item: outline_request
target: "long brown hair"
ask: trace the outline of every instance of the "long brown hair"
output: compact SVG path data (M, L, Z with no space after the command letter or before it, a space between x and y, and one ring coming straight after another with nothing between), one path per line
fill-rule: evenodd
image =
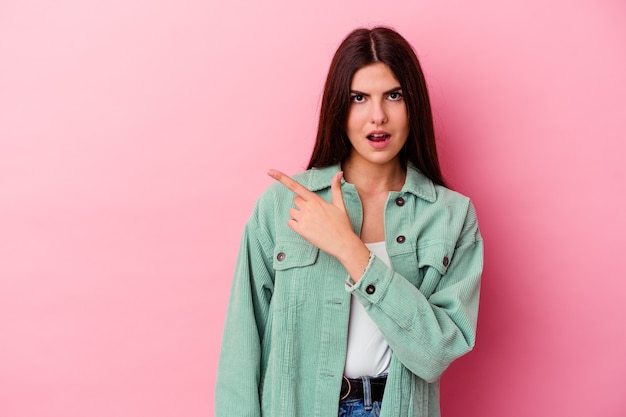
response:
M322 100L316 142L307 168L320 168L343 162L349 155L352 148L346 133L346 123L350 106L350 88L353 76L360 68L374 63L381 62L387 65L400 83L407 109L410 131L407 141L400 153L400 158L405 167L410 162L437 185L446 185L441 173L437 154L431 108L426 83L417 57L412 47L400 34L390 28L378 26L372 29L359 28L353 31L341 43L332 60L326 81Z

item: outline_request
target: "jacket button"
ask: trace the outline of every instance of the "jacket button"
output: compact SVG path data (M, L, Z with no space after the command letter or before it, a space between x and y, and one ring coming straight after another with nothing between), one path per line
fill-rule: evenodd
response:
M396 205L400 207L404 205L405 204L405 200L401 197L397 197L395 200Z
M282 262L286 257L285 253L281 252L277 254L276 259L280 262Z
M401 235L396 238L397 243L401 243L400 244L404 243L406 239L405 236Z
M449 258L446 256L444 257L442 262L445 267L447 267L449 264Z
M370 295L374 294L376 289L375 286L370 284L370 285L367 286L365 292Z

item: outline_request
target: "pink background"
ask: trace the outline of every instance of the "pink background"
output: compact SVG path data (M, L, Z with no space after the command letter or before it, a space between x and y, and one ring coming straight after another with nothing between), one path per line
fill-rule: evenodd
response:
M0 0L0 417L149 416L205 416L213 414L213 391L222 324L241 230L258 195L272 181L265 174L270 166L294 173L304 167L311 150L323 81L332 55L340 40L355 26L384 23L396 27L417 49L430 85L443 168L454 188L474 198L486 243L486 261L476 350L452 366L442 379L444 416L485 417L570 416L626 416L626 271L624 249L626 198L626 3L620 0L414 1L182 1L166 0L82 1Z

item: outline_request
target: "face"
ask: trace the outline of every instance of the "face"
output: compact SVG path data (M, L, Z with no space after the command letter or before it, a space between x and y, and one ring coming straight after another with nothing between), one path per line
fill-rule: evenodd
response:
M409 124L407 110L400 84L389 67L383 63L374 63L360 69L354 74L351 85L351 102L347 120L346 132L352 146L351 153L347 160L352 164L367 164L380 166L400 163L399 153L405 144L409 134Z

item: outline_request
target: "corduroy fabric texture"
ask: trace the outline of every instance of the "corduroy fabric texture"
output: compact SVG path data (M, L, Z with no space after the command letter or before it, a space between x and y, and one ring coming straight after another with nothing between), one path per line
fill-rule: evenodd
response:
M355 285L339 262L306 241L287 226L288 212L293 206L293 193L278 183L271 185L258 200L253 213L245 227L235 271L222 341L215 394L216 417L256 416L271 417L336 416L345 357L351 293L356 296L383 333L393 352L390 370L381 409L381 417L439 417L439 378L451 362L474 347L483 257L483 244L473 206L468 198L433 183L413 167L409 167L405 184L401 191L390 192L385 209L386 243L392 269L374 256L361 278ZM330 181L340 167L313 169L294 176L300 183L330 202ZM342 182L344 201L355 231L359 234L362 221L362 208L355 186Z

